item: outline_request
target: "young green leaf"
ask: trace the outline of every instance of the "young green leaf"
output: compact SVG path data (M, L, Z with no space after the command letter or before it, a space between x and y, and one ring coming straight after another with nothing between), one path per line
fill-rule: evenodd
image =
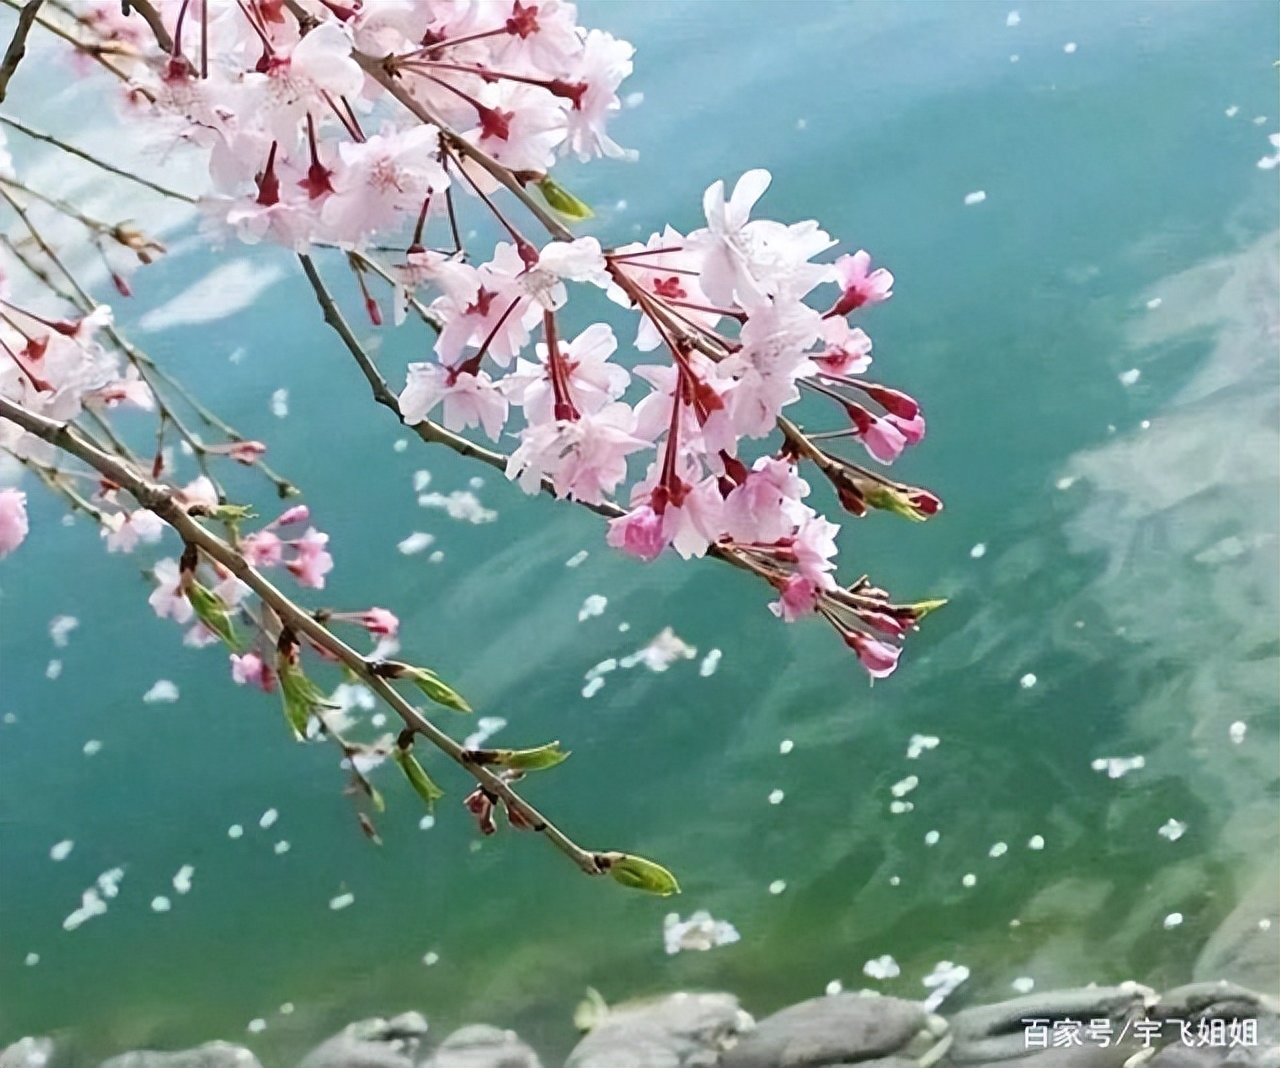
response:
M680 892L678 884L671 872L655 862L634 855L612 852L603 854L601 858L609 875L621 885L662 896L669 896Z
M560 748L559 740L535 748L518 750L505 749L477 751L483 758L478 762L526 771L547 769L562 763L570 754Z
M309 718L318 710L338 708L326 696L313 681L309 679L298 664L289 657L281 656L277 658L277 671L286 719L298 741L305 740Z
M538 187L548 205L559 214L573 221L581 221L594 217L594 212L587 204L549 177L545 177L538 183Z
M435 801L443 797L444 792L428 775L410 751L398 747L393 750L392 757L403 771L411 786L429 808L433 807Z
M227 607L216 594L192 579L186 589L187 598L198 620L228 645L233 651L238 652L241 646Z
M431 701L458 712L469 714L473 711L466 701L434 673L428 669L407 665L401 677L409 678Z

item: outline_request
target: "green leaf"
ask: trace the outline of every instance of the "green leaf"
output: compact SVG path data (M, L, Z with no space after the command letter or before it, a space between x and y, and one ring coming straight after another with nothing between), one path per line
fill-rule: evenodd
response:
M319 710L340 707L328 700L326 696L314 682L308 678L299 665L290 659L282 656L277 658L277 669L286 719L298 741L305 740L307 727L310 717Z
M534 748L518 750L505 749L481 751L484 755L483 763L527 771L551 768L563 762L571 754L560 749L560 741L554 741L545 745Z
M601 858L607 867L608 874L617 882L626 887L642 890L661 896L669 896L680 892L679 885L671 872L655 862L637 856L615 852L603 854Z
M924 617L934 611L945 606L949 602L945 599L933 599L915 603L905 606L912 613L917 622Z
M411 752L397 747L393 752L393 758L403 771L411 786L430 809L434 806L434 802L444 796L444 791L431 779Z
M257 517L250 506L225 503L216 506L209 513L209 517L217 521L236 523Z
M446 684L433 672L424 668L407 666L402 676L408 678L433 702L461 713L470 714L473 710L462 697Z
M594 217L594 212L587 204L549 177L544 177L538 184L538 188L549 206L559 214L573 221L581 221Z
M189 584L186 591L187 597L199 621L222 640L234 651L239 652L241 645L227 607L214 593L193 579Z

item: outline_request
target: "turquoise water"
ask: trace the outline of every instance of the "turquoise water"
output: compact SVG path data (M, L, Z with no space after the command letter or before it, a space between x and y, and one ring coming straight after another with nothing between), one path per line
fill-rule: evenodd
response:
M283 252L230 250L282 275L242 311L206 325L144 317L209 273L217 260L190 241L117 312L139 341L245 432L271 441L274 465L300 483L338 558L323 604L388 606L401 614L405 651L438 666L483 714L507 718L502 745L561 739L575 757L528 791L577 840L661 858L685 887L673 905L583 878L543 844L508 832L478 845L466 814L448 802L423 832L415 799L389 784L381 850L359 834L330 750L290 745L275 701L234 688L216 651L191 651L147 608L137 560L104 556L88 523L59 526L57 506L31 488L35 537L0 569L4 725L0 733L0 1039L66 1028L87 1052L241 1037L254 1017L269 1025L247 1041L267 1060L283 1061L353 1017L421 1008L439 1029L478 1019L513 1027L550 1056L572 1045L571 1010L589 984L610 1000L683 986L733 989L757 1014L822 991L831 979L919 998L922 977L944 959L973 971L951 1004L1005 995L1018 975L1049 985L1135 978L1161 985L1188 979L1205 941L1278 851L1277 175L1255 167L1277 125L1275 5L1111 3L1024 4L1020 26L1007 27L1005 4L583 4L583 19L633 40L643 103L620 116L616 135L642 159L566 171L566 182L600 209L592 231L616 244L661 225L694 226L705 185L759 165L776 175L762 210L777 219L817 218L852 249L867 247L898 276L895 299L868 319L883 377L923 398L931 434L899 470L945 496L947 512L923 527L880 516L845 526L844 562L905 596L948 596L892 679L873 687L823 626L775 624L758 584L713 562L636 565L607 551L595 516L522 495L496 473L412 441L367 400L357 371L320 323L307 287ZM587 700L582 677L599 660L629 654L667 625L700 651L663 674L620 670ZM743 941L703 954L664 955L661 921L703 907L738 927ZM444 494L484 477L476 494L498 519L475 527L417 506L411 480L423 468ZM95 135L67 91L26 108L15 81L13 112L70 137ZM60 926L96 875L119 864L127 871L110 911L68 934ZM410 329L383 339L380 356L393 380L426 343ZM440 563L394 550L414 530L435 534ZM65 650L52 647L47 621L64 612L81 620ZM1090 761L1142 754L1146 766L1112 780ZM902 967L894 980L866 980L862 962L888 952ZM915 773L914 811L892 815L890 786ZM179 685L173 705L140 700L158 677ZM578 609L592 593L609 597L604 615L578 623ZM938 736L938 748L906 760L913 733ZM168 885L181 864L196 867L189 895ZM288 419L270 414L271 392L289 386ZM1188 824L1176 843L1156 834L1170 817ZM699 676L701 656L722 649L718 672ZM77 844L59 864L48 853L63 838ZM327 902L346 890L356 903L335 913ZM171 913L150 911L156 893L173 898ZM441 770L454 801L466 783ZM241 480L267 511L261 485Z

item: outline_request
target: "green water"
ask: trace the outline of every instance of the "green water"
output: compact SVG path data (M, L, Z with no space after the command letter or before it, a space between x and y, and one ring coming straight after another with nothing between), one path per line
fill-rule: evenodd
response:
M1187 980L1203 943L1277 849L1277 175L1255 167L1277 125L1275 4L1025 3L1020 26L1006 27L1007 4L583 4L583 20L634 40L642 105L622 113L616 132L642 159L566 171L574 189L600 208L593 232L616 244L664 223L693 227L705 185L759 165L776 173L763 210L782 220L813 217L896 272L896 298L868 319L883 376L924 399L931 433L899 470L945 496L947 512L923 527L881 516L845 525L845 563L905 596L948 596L892 679L873 688L822 625L778 626L758 584L713 562L637 565L607 551L595 516L522 495L498 475L417 443L395 452L400 429L375 409L286 254L232 249L285 275L234 317L136 335L244 432L271 441L275 466L301 483L338 560L324 604L396 609L406 651L438 666L483 714L507 717L503 745L562 739L575 757L528 790L579 841L654 855L675 869L686 891L673 905L583 878L542 843L507 832L480 844L456 802L466 783L442 768L452 800L424 832L415 800L390 782L380 850L359 834L331 750L290 745L276 702L234 687L218 652L188 650L148 609L136 559L106 558L87 522L61 527L55 505L31 486L34 537L0 568L1 710L17 717L0 729L0 1040L66 1028L86 1052L241 1037L253 1017L269 1025L248 1043L278 1064L356 1016L421 1008L440 1031L476 1019L515 1027L553 1062L574 1040L570 1012L588 984L611 1000L683 986L733 989L756 1014L821 992L832 979L916 998L937 961L965 963L973 973L950 1004L1006 995L1018 975L1039 986L1136 978L1162 985ZM632 652L668 624L700 653L665 672L618 671L591 700L579 693L592 664ZM743 941L703 954L664 955L662 918L702 907L738 926ZM127 326L210 271L214 257L191 242L117 311ZM411 478L421 468L445 494L483 475L477 494L498 520L475 527L417 507ZM14 85L14 112L70 137L92 135L69 90L26 106ZM60 925L96 875L118 864L127 872L110 910L69 934ZM385 337L380 356L393 380L427 342L409 329ZM433 533L444 560L400 556L394 545L415 529ZM902 965L899 978L873 984L861 964L888 952ZM1089 762L1138 754L1146 766L1113 781ZM62 612L81 620L66 649L54 650L46 624ZM913 812L890 814L891 785L914 772ZM176 704L141 702L157 677L180 686ZM610 599L603 616L578 623L578 607L596 592ZM191 893L174 895L168 881L183 863L196 867ZM911 734L938 735L938 748L907 761ZM290 387L288 420L270 415L270 393ZM1156 834L1169 817L1189 824L1176 843ZM700 677L699 658L721 648L719 672ZM67 837L76 848L59 864L48 849ZM346 889L356 903L335 913L327 902ZM256 826L267 807L281 812L270 832ZM169 914L150 911L154 894L173 898Z

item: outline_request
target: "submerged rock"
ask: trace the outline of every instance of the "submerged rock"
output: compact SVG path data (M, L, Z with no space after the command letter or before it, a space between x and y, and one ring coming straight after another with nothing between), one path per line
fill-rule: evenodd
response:
M378 1018L355 1022L311 1051L302 1061L299 1068L412 1068L421 1039L428 1031L428 1022L419 1012L407 1012L389 1020Z
M55 1050L54 1040L46 1037L36 1037L26 1036L0 1051L0 1068L46 1068L52 1061Z
M761 1021L756 1030L722 1058L724 1068L813 1068L865 1062L895 1054L910 1045L921 1032L937 1034L921 1004L891 997L868 997L851 993L812 999L787 1008Z
M717 1064L721 1052L731 1048L755 1026L752 1017L740 1008L736 996L722 993L701 994L677 993L653 1000L621 1004L599 1014L593 1028L571 1053L565 1068L698 1068Z
M421 1068L542 1068L537 1054L512 1031L484 1025L471 1025L451 1033Z
M256 1057L248 1048L220 1041L214 1041L194 1048L178 1051L132 1051L113 1057L101 1064L100 1068L262 1068Z

